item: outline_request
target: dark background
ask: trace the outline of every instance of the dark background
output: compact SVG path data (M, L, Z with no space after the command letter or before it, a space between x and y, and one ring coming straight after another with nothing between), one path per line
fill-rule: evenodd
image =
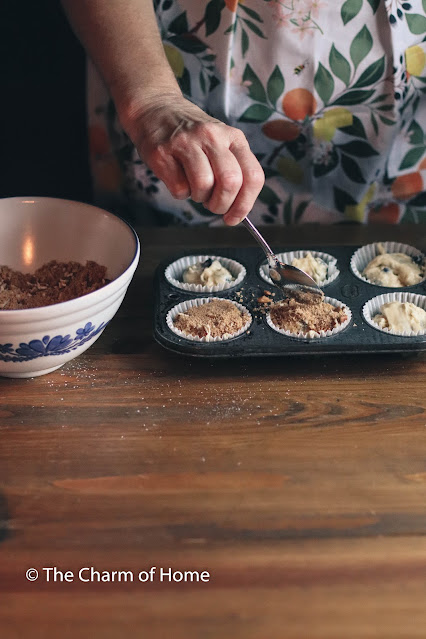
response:
M0 6L0 197L33 195L59 197L90 202L92 197L88 160L85 83L86 79L85 52L70 28L58 0L3 0Z

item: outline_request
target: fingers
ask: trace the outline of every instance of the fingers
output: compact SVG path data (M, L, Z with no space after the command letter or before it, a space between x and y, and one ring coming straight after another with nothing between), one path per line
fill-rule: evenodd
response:
M240 223L248 214L252 209L257 198L265 182L265 176L262 168L254 155L249 148L248 144L233 144L231 149L242 171L243 181L237 196L232 204L224 216L224 222L228 225L232 226Z
M163 181L174 198L181 200L191 197L191 188L184 169L180 162L162 148L158 148L152 155L150 163L152 169L159 179Z
M204 201L204 206L213 212L220 215L224 215L229 211L238 195L243 183L243 177L241 168L234 154L226 147L218 150L210 148L208 151L208 156L214 175L214 187L210 198Z
M223 216L226 224L235 225L242 221L250 211L264 183L264 173L256 158L251 151L244 135L241 131L222 124L222 123L203 125L173 135L169 142L158 146L151 155L150 164L157 176L162 179L173 196L178 199L192 198L195 202L202 202L206 208L215 213Z
M191 146L186 146L182 148L178 148L174 150L174 155L181 164L190 187L190 197L196 202L204 202L210 198L215 182L215 176L210 161L199 145L194 144Z

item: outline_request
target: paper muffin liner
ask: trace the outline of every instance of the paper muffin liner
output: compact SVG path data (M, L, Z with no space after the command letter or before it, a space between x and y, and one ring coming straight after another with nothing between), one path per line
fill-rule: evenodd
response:
M327 275L326 279L319 283L320 288L326 286L335 280L338 276L340 272L337 266L337 261L335 257L326 253L317 251L301 250L296 251L286 252L277 254L277 259L286 264L291 264L294 259L299 259L305 257L308 252L310 252L314 258L319 258L327 264ZM259 269L259 273L262 278L263 279L270 284L274 284L272 280L269 276L269 267L267 262L264 262Z
M173 307L167 314L166 321L168 328L177 335L187 340L199 342L222 342L239 336L246 332L251 325L253 320L251 314L246 307L232 300L225 300L232 303L241 311L247 314L248 319L245 325L238 331L232 334L225 334L224 336L215 338L208 336L201 338L197 336L190 335L176 328L173 321L178 314L186 311L193 306L200 306L215 300L222 300L225 298L211 297L204 297L206 298L201 298L189 300L182 302Z
M424 272L422 282L426 277L426 263L424 254L416 248L406 244L395 242L376 242L359 248L353 255L350 262L350 266L352 271L357 278L370 285L381 286L384 288L395 288L380 284L375 284L361 274L364 269L375 257L379 255L378 244L382 246L386 253L403 253L414 259L416 263L420 260L423 264L423 268ZM404 286L399 288L408 288Z
M426 330L421 331L399 332L387 328L383 328L373 321L373 317L377 314L381 312L381 306L386 303L397 301L402 302L410 302L426 311L426 296L407 292L394 292L377 296L371 299L365 303L362 309L362 314L366 322L375 329L382 332L393 335L411 337L424 335L426 334Z
M170 264L165 270L165 277L169 283L178 288L190 292L197 293L218 292L223 291L238 285L243 281L246 275L246 270L244 266L238 262L232 259L220 256L206 255L191 255L179 259ZM217 260L230 272L234 279L230 282L226 282L222 284L214 286L206 286L199 284L190 284L182 281L183 272L189 267L197 263L206 261L208 259Z
M295 333L278 328L273 322L270 316L270 312L267 313L266 317L267 325L275 331L285 336L299 339L308 340L333 336L345 329L349 324L352 317L352 313L349 307L339 300L325 296L323 301L340 308L344 309L347 315L347 319L338 326L331 330L316 332L318 331L301 332Z

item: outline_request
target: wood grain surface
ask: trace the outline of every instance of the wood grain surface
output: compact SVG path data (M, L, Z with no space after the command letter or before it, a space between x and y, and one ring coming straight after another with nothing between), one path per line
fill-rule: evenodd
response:
M140 637L186 639L423 639L426 635L426 441L425 356L366 356L208 361L189 359L166 352L152 338L152 278L157 263L183 248L253 245L245 229L139 229L143 257L120 311L96 343L81 356L49 375L28 380L0 379L0 639L131 639ZM394 239L426 248L423 227L371 228L350 226L264 229L272 245L361 244L376 240ZM77 573L85 567L108 573L130 570L134 581L81 581ZM159 582L159 570L209 572L209 582ZM73 581L47 580L47 567L74 573ZM154 581L139 582L138 573L157 567ZM30 567L39 570L38 580L30 583L24 574Z

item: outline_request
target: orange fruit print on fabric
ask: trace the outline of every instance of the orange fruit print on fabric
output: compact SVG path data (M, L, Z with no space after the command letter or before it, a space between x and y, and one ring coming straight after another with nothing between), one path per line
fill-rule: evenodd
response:
M423 190L423 179L419 171L410 173L397 177L392 184L391 189L393 196L398 199L405 200L410 198Z
M238 4L238 0L225 0L225 3L227 7L230 11L235 12Z
M285 113L290 119L302 121L308 116L312 116L316 112L317 104L315 98L309 90L302 88L298 88L290 91L283 96L282 106Z
M290 141L294 140L299 136L301 128L299 125L289 121L280 119L281 120L274 120L267 122L262 126L262 130L265 136L273 140L280 141Z
M368 223L379 223L396 224L399 220L399 205L394 202L386 204L377 209L373 209L369 211L368 218Z

